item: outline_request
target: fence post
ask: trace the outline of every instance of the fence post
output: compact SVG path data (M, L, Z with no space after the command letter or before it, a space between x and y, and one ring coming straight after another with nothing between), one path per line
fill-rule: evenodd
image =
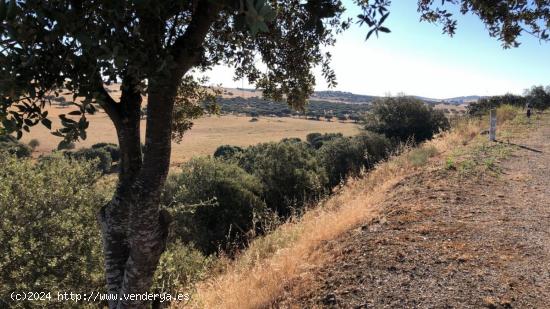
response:
M496 130L497 120L496 113L496 109L491 109L490 112L490 120L489 139L491 141L496 141Z

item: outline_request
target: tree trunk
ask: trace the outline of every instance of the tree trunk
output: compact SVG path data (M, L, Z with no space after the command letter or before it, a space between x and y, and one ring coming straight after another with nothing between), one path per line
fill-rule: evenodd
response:
M117 131L121 153L121 167L119 177L119 184L111 202L103 207L98 216L102 228L108 293L117 297L109 302L109 308L145 308L149 302L138 297L149 291L159 259L165 249L170 221L168 213L159 209L160 194L169 170L171 150L172 120L174 102L178 86L184 74L199 62L204 51L202 45L210 27L219 11L220 6L210 1L201 1L198 6L191 21L184 34L175 41L170 51L174 65L159 74L155 73L148 80L147 124L144 156L142 161L139 130L141 96L135 87L124 87L120 103L114 102L101 86L100 88L109 104L104 104L104 108L114 123ZM152 47L162 42L154 30L149 35ZM155 25L156 20L147 20L144 16L144 23ZM153 27L149 29L161 29Z
M146 138L144 160L142 160L140 140L140 105L141 97L122 96L121 103L116 105L120 117L119 121L115 121L121 154L119 179L116 191L111 201L100 210L98 217L101 226L104 248L107 289L110 295L109 308L144 308L149 302L139 296L148 291L152 283L154 273L160 257L166 246L166 241L170 221L168 213L159 209L160 196L169 168L171 148L171 125L174 96L177 85L170 83L171 90L150 92L149 97Z
M129 256L126 262L123 282L120 292L123 298L118 307L123 308L144 308L148 302L141 300L128 300L123 296L147 292L151 286L155 270L161 255L165 249L170 220L167 211L161 212L159 206L161 190L169 170L171 147L171 131L172 113L176 84L167 89L149 92L149 97L146 138L146 144L143 164L138 177L133 186L133 196L137 198L130 207L128 229Z

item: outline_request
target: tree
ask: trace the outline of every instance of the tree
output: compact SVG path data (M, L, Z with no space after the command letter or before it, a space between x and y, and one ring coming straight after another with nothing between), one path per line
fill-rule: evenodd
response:
M550 107L550 92L545 91L545 90L543 86L532 86L530 89L526 90L526 96L527 102L529 102L533 108L540 110L544 110Z
M365 127L366 130L386 135L389 138L398 141L406 141L412 138L414 142L418 143L431 138L436 133L441 130L445 130L449 128L449 123L443 112L434 109L426 104L422 100L412 97L402 97L390 97L382 99L374 103L372 113L367 116Z
M150 286L154 271L166 244L166 236L170 219L158 206L159 196L168 172L172 137L179 138L192 124L187 117L193 118L201 114L200 99L213 98L192 78L194 70L201 71L221 63L236 67L236 78L246 78L262 90L265 97L284 101L300 110L313 90L315 80L311 69L319 65L330 87L335 85L335 75L330 66L330 54L322 52L323 46L334 44L334 34L348 28L351 21L342 17L344 5L338 0L266 0L122 1L76 1L0 0L0 119L3 131L15 133L19 137L39 122L51 129L46 106L51 103L49 96L68 90L73 94L73 102L67 102L77 109L60 117L62 128L53 133L68 142L86 138L88 125L87 114L94 113L99 105L114 123L121 152L118 186L111 202L104 206L99 213L103 236L108 292L117 295L146 292ZM497 6L491 1L461 0L462 13L472 12L488 25L489 33L502 41L505 47L515 46L523 27L543 39L548 39L549 4L545 1L499 1ZM391 31L382 25L388 16L389 0L355 1L363 10L356 20L371 27L366 36ZM457 24L442 6L458 2L445 0L439 5L432 0L421 0L418 7L424 21L443 23L445 32L453 34ZM142 156L140 144L140 114L143 94L147 96L145 150ZM114 300L109 303L110 308L145 307L146 301ZM105 85L120 81L122 94L118 102L107 92ZM258 58L265 64L260 70L256 65Z
M28 143L28 145L32 148L33 152L40 144L39 140L37 139L31 139Z

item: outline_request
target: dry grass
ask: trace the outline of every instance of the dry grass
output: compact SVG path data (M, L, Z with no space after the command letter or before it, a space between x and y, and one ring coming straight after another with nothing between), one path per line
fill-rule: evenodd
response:
M350 123L315 121L285 117L285 118L260 117L258 122L250 122L250 117L224 116L211 116L196 120L193 129L186 133L181 143L172 145L172 165L176 166L194 156L211 155L217 147L223 144L229 144L241 146L246 146L269 141L277 141L289 137L296 137L304 139L308 133L315 132L325 133L332 132L340 132L346 135L355 135L359 130L358 125ZM99 142L110 142L117 143L116 133L113 124L103 112L89 116L90 124L87 139L76 144L77 148L90 146ZM34 151L35 156L50 152L57 147L60 138L53 136L44 126L38 125L33 127L30 133L24 135L23 142L27 143L32 139L36 139L41 143ZM49 108L49 114L53 121L53 130L59 128L58 114L69 113L75 107L61 107L56 105ZM142 140L144 137L145 121L142 121Z
M305 214L301 219L284 224L272 233L253 242L250 247L233 262L229 262L222 273L198 285L191 305L204 308L261 308L273 304L294 279L310 276L311 265L322 265L331 260L330 254L319 250L322 244L363 223L376 218L379 213L377 206L385 199L387 191L404 178L416 172L419 168L410 154L411 149L405 149L404 153L392 157L361 178L351 179L330 198ZM463 120L456 123L452 131L444 133L419 147L433 165L440 165L444 155L458 145L466 144L478 135L481 129L481 121Z

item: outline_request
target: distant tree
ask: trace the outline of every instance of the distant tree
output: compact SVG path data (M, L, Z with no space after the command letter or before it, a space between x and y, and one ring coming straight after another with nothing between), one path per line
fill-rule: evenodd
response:
M117 144L111 143L107 143L103 142L101 143L97 143L91 146L92 149L102 149L109 153L112 161L117 163L120 159L120 150Z
M543 86L534 86L529 89L525 91L527 102L529 102L533 108L540 110L544 110L550 107L550 92L547 92Z
M327 133L323 134L319 133L311 133L306 136L306 138L307 142L315 149L319 149L325 142L343 137L342 133Z
M64 138L66 143L85 138L89 126L86 115L95 112L97 103L111 119L117 132L121 153L119 185L111 203L101 209L100 214L104 245L108 292L114 295L143 293L149 289L157 263L166 245L169 218L168 213L159 208L158 201L170 164L171 139L191 127L189 119L201 114L203 106L198 106L196 102L211 101L213 95L192 78L193 70L202 71L223 63L236 67L236 78L246 78L263 91L263 95L274 100L284 100L293 107L301 109L313 91L315 80L312 68L320 66L329 86L335 86L335 74L330 66L330 54L324 52L324 46L335 44L335 34L348 28L351 21L343 17L344 3L336 0L317 1L279 0L229 1L207 0L185 1L76 1L0 0L0 33L2 48L0 56L0 123L8 133L14 132L19 137L32 126L41 123L51 129L51 122L44 108L48 102L46 96L68 90L77 99L70 103L78 109L66 115L60 115L62 127L53 133ZM499 39L505 47L519 46L517 39L524 30L544 40L548 39L547 26L550 21L550 4L546 1L528 1L504 0L497 2L472 0L450 1L419 0L417 7L423 21L442 23L444 32L454 35L457 23L444 5L460 5L462 13L471 13L479 17L487 26L490 35ZM390 0L354 1L361 11L355 20L370 27L366 37L391 31L382 24L387 19ZM140 145L140 109L143 95L147 95L147 123L145 137L145 152L142 157ZM109 301L110 308L144 307L148 302L140 300L118 301ZM105 89L105 83L122 82L119 102Z
M37 139L31 139L28 143L28 145L33 149L31 150L35 150L40 144L39 140Z
M110 154L103 148L82 148L74 152L64 152L67 156L73 159L90 161L93 160L97 161L96 164L98 169L104 174L109 172L111 168L112 163L112 159Z
M488 113L490 109L493 109L505 104L511 105L524 108L527 101L527 97L520 96L511 94L507 94L503 96L494 96L480 99L474 103L470 103L467 108L467 111L470 116L480 116L484 115Z
M406 141L412 138L414 142L420 142L430 138L439 131L448 129L450 125L447 119L441 111L436 110L432 107L427 105L421 100L416 98L402 96L400 97L390 97L379 100L373 106L372 113L367 116L366 120L365 129L374 132L383 134L392 139L402 141Z
M238 146L226 145L220 145L215 151L213 155L215 158L224 159L229 159L234 157L238 154L243 152L242 148Z

